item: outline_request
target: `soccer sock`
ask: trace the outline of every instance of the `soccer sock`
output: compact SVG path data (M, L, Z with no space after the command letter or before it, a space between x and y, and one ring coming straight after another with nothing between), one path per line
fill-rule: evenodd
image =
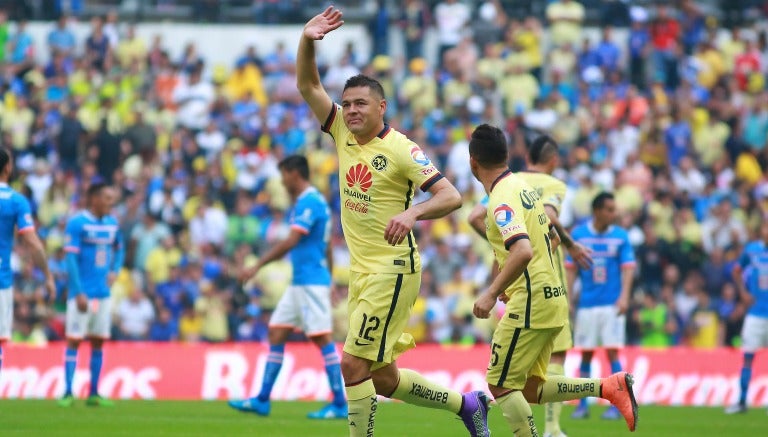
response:
M264 402L269 401L272 389L283 363L285 345L283 343L279 345L270 345L267 361L264 372L261 390L257 397L258 400Z
M67 348L65 352L65 395L72 395L72 385L75 372L76 368L77 356L77 349Z
M553 435L557 435L561 432L560 425L560 418L562 407L562 402L549 402L545 404L545 433ZM553 377L564 376L564 368L562 364L549 363L547 370L548 379Z
M574 378L562 376L548 376L547 380L539 385L538 392L539 403L560 402L578 399L583 399L587 397L600 397L601 393L601 378Z
M90 366L91 381L90 390L90 395L98 395L98 386L102 367L103 357L103 351L99 349L93 349L91 353Z
M741 370L740 385L741 392L740 390L739 404L745 406L746 404L749 384L751 379L752 370L751 368L751 364L753 361L754 354L746 353L744 358L745 364Z
M463 397L460 393L450 390L436 383L429 381L415 371L407 369L399 369L400 380L395 390L390 397L415 405L431 408L447 410L457 414L459 413L462 406Z
M510 425L514 436L521 437L538 437L538 435L531 408L521 391L514 391L497 398L496 399L497 404L500 408L505 418Z
M329 385L333 395L333 403L337 406L342 406L346 404L345 398L339 357L334 343L327 343L321 350L324 360L326 373L328 378Z
M580 378L589 378L591 374L591 361L582 360L580 367ZM586 408L588 405L586 398L582 398L579 403L579 406Z
M350 437L362 437L374 435L375 417L377 406L377 397L375 387L371 378L369 377L364 380L345 387L348 403L348 420Z
M620 362L617 360L615 361L611 361L610 366L611 364L611 370L612 374L614 374L622 371L622 367Z

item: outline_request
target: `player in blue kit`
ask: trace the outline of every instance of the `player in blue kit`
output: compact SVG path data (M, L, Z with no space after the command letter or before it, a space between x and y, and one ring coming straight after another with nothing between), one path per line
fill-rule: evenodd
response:
M106 184L98 183L90 186L87 191L86 205L87 209L78 213L69 219L66 226L66 264L69 281L66 315L66 328L67 346L65 354L65 394L58 404L64 407L70 407L74 401L72 386L76 365L78 348L81 341L87 338L91 344L90 372L91 376L90 391L86 404L92 406L111 406L112 402L98 395L98 385L103 359L103 343L110 337L111 319L111 307L110 288L117 274L122 267L124 258L124 246L117 219L113 216L109 215L115 200L114 190Z
M14 231L18 232L19 239L25 244L34 263L44 274L46 280L45 284L49 299L55 299L56 289L53 276L49 270L44 246L36 234L28 200L22 195L9 187L8 183L13 171L13 163L11 156L7 150L0 148L0 368L2 368L3 353L2 346L11 336L13 320L13 273L11 269L11 256L14 244Z
M330 292L331 281L329 243L331 224L330 210L323 196L309 182L309 167L306 157L296 155L285 158L279 165L283 184L295 202L290 215L291 232L287 238L273 247L251 268L246 271L241 279L246 280L252 278L264 265L282 258L289 251L293 272L292 284L281 298L270 320L269 327L269 338L270 348L260 393L256 397L244 400L233 400L228 403L233 408L266 416L270 411L270 394L282 364L286 340L294 329L299 328L317 345L323 355L330 388L333 394L333 401L318 411L310 413L307 417L315 419L347 419L347 409L341 372L339 356L331 337L332 327Z
M749 309L744 321L741 334L744 359L740 380L740 396L738 404L725 409L727 414L743 413L747 412L747 396L752 370L752 365L755 354L759 349L768 347L768 222L763 222L760 231L760 240L750 242L746 245L738 262L732 272L732 277L740 295L740 299L748 305Z
M613 224L616 220L616 206L613 194L602 192L595 197L592 203L593 219L588 223L576 227L571 234L574 241L591 250L593 262L589 269L574 263L569 255L566 260L569 297L574 300L573 287L577 272L582 284L577 306L572 303L571 308L577 308L574 335L574 345L582 350L580 377L589 377L594 349L601 346L605 348L611 365L611 374L622 371L618 356L618 350L625 346L626 317L635 267L635 256L626 230ZM588 405L583 398L571 417L578 419L589 417ZM622 417L617 409L612 406L601 416L605 419L618 420Z

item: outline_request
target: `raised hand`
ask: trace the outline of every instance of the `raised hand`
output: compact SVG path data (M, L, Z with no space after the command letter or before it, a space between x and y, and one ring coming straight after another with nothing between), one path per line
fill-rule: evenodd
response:
M307 22L304 28L303 35L312 40L322 40L326 34L338 28L344 24L342 17L342 12L330 5L323 13L317 15Z

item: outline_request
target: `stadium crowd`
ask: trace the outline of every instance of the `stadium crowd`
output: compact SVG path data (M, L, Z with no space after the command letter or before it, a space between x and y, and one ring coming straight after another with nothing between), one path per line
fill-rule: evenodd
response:
M569 184L562 220L568 226L588 220L590 200L602 189L616 192L621 225L629 229L639 264L628 325L630 343L661 347L678 344L706 347L737 344L745 307L740 303L729 273L745 242L756 237L759 224L768 218L768 88L768 28L764 19L727 30L687 0L674 9L664 4L626 9L631 25L616 32L607 25L595 41L584 37L584 7L575 0L555 0L546 7L546 18L507 16L499 0L482 2L474 9L457 0L441 0L433 9L420 0L406 0L401 10L378 14L370 24L373 57L364 60L352 43L340 61L320 66L330 96L338 99L346 79L360 71L380 79L388 95L387 123L413 137L463 194L466 206L446 219L419 223L416 229L425 267L421 292L408 329L418 341L474 343L487 340L493 327L472 317L472 300L490 277L491 249L469 227L465 217L484 193L471 175L467 157L467 136L480 121L502 125L510 135L511 169L524 169L526 142L545 132L560 143L562 167L554 174ZM33 40L22 21L12 22L0 11L0 62L1 66L0 143L14 152L18 176L12 184L29 198L60 289L53 306L43 293L43 280L20 248L11 262L16 273L14 341L37 344L62 338L66 276L63 251L65 219L82 206L82 194L95 180L113 183L121 191L116 211L128 249L125 267L113 285L114 337L122 340L191 341L265 340L269 314L291 279L289 262L268 264L252 282L240 286L236 278L258 255L287 234L286 211L290 201L280 183L277 162L288 154L305 153L312 167L312 182L328 197L338 219L339 204L335 154L295 87L294 48L279 45L266 54L248 46L230 66L208 65L191 41L180 58L171 58L161 37L146 41L136 36L134 24L94 17L89 37L77 41L65 15L52 24L46 41ZM336 219L332 240L336 336L344 339L348 254ZM431 27L437 33L439 63L425 60L424 31ZM390 51L388 32L400 28L405 39L402 50ZM48 63L36 63L36 51L51 51Z

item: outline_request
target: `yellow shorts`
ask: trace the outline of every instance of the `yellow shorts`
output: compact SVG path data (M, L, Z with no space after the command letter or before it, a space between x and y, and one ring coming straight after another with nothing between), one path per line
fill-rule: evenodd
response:
M573 348L573 339L570 321L566 321L566 323L560 332L554 340L553 353L560 352L564 352L569 350Z
M411 310L419 293L421 274L362 273L350 272L348 304L349 329L343 350L351 355L373 361L372 370L383 367L393 362L403 351L416 347L412 335L403 333L411 314Z
M511 326L506 316L496 328L492 340L490 361L485 380L491 385L514 390L523 390L529 377L534 376L546 381L546 372L552 351L555 337L564 329L562 327L539 329L528 329Z

